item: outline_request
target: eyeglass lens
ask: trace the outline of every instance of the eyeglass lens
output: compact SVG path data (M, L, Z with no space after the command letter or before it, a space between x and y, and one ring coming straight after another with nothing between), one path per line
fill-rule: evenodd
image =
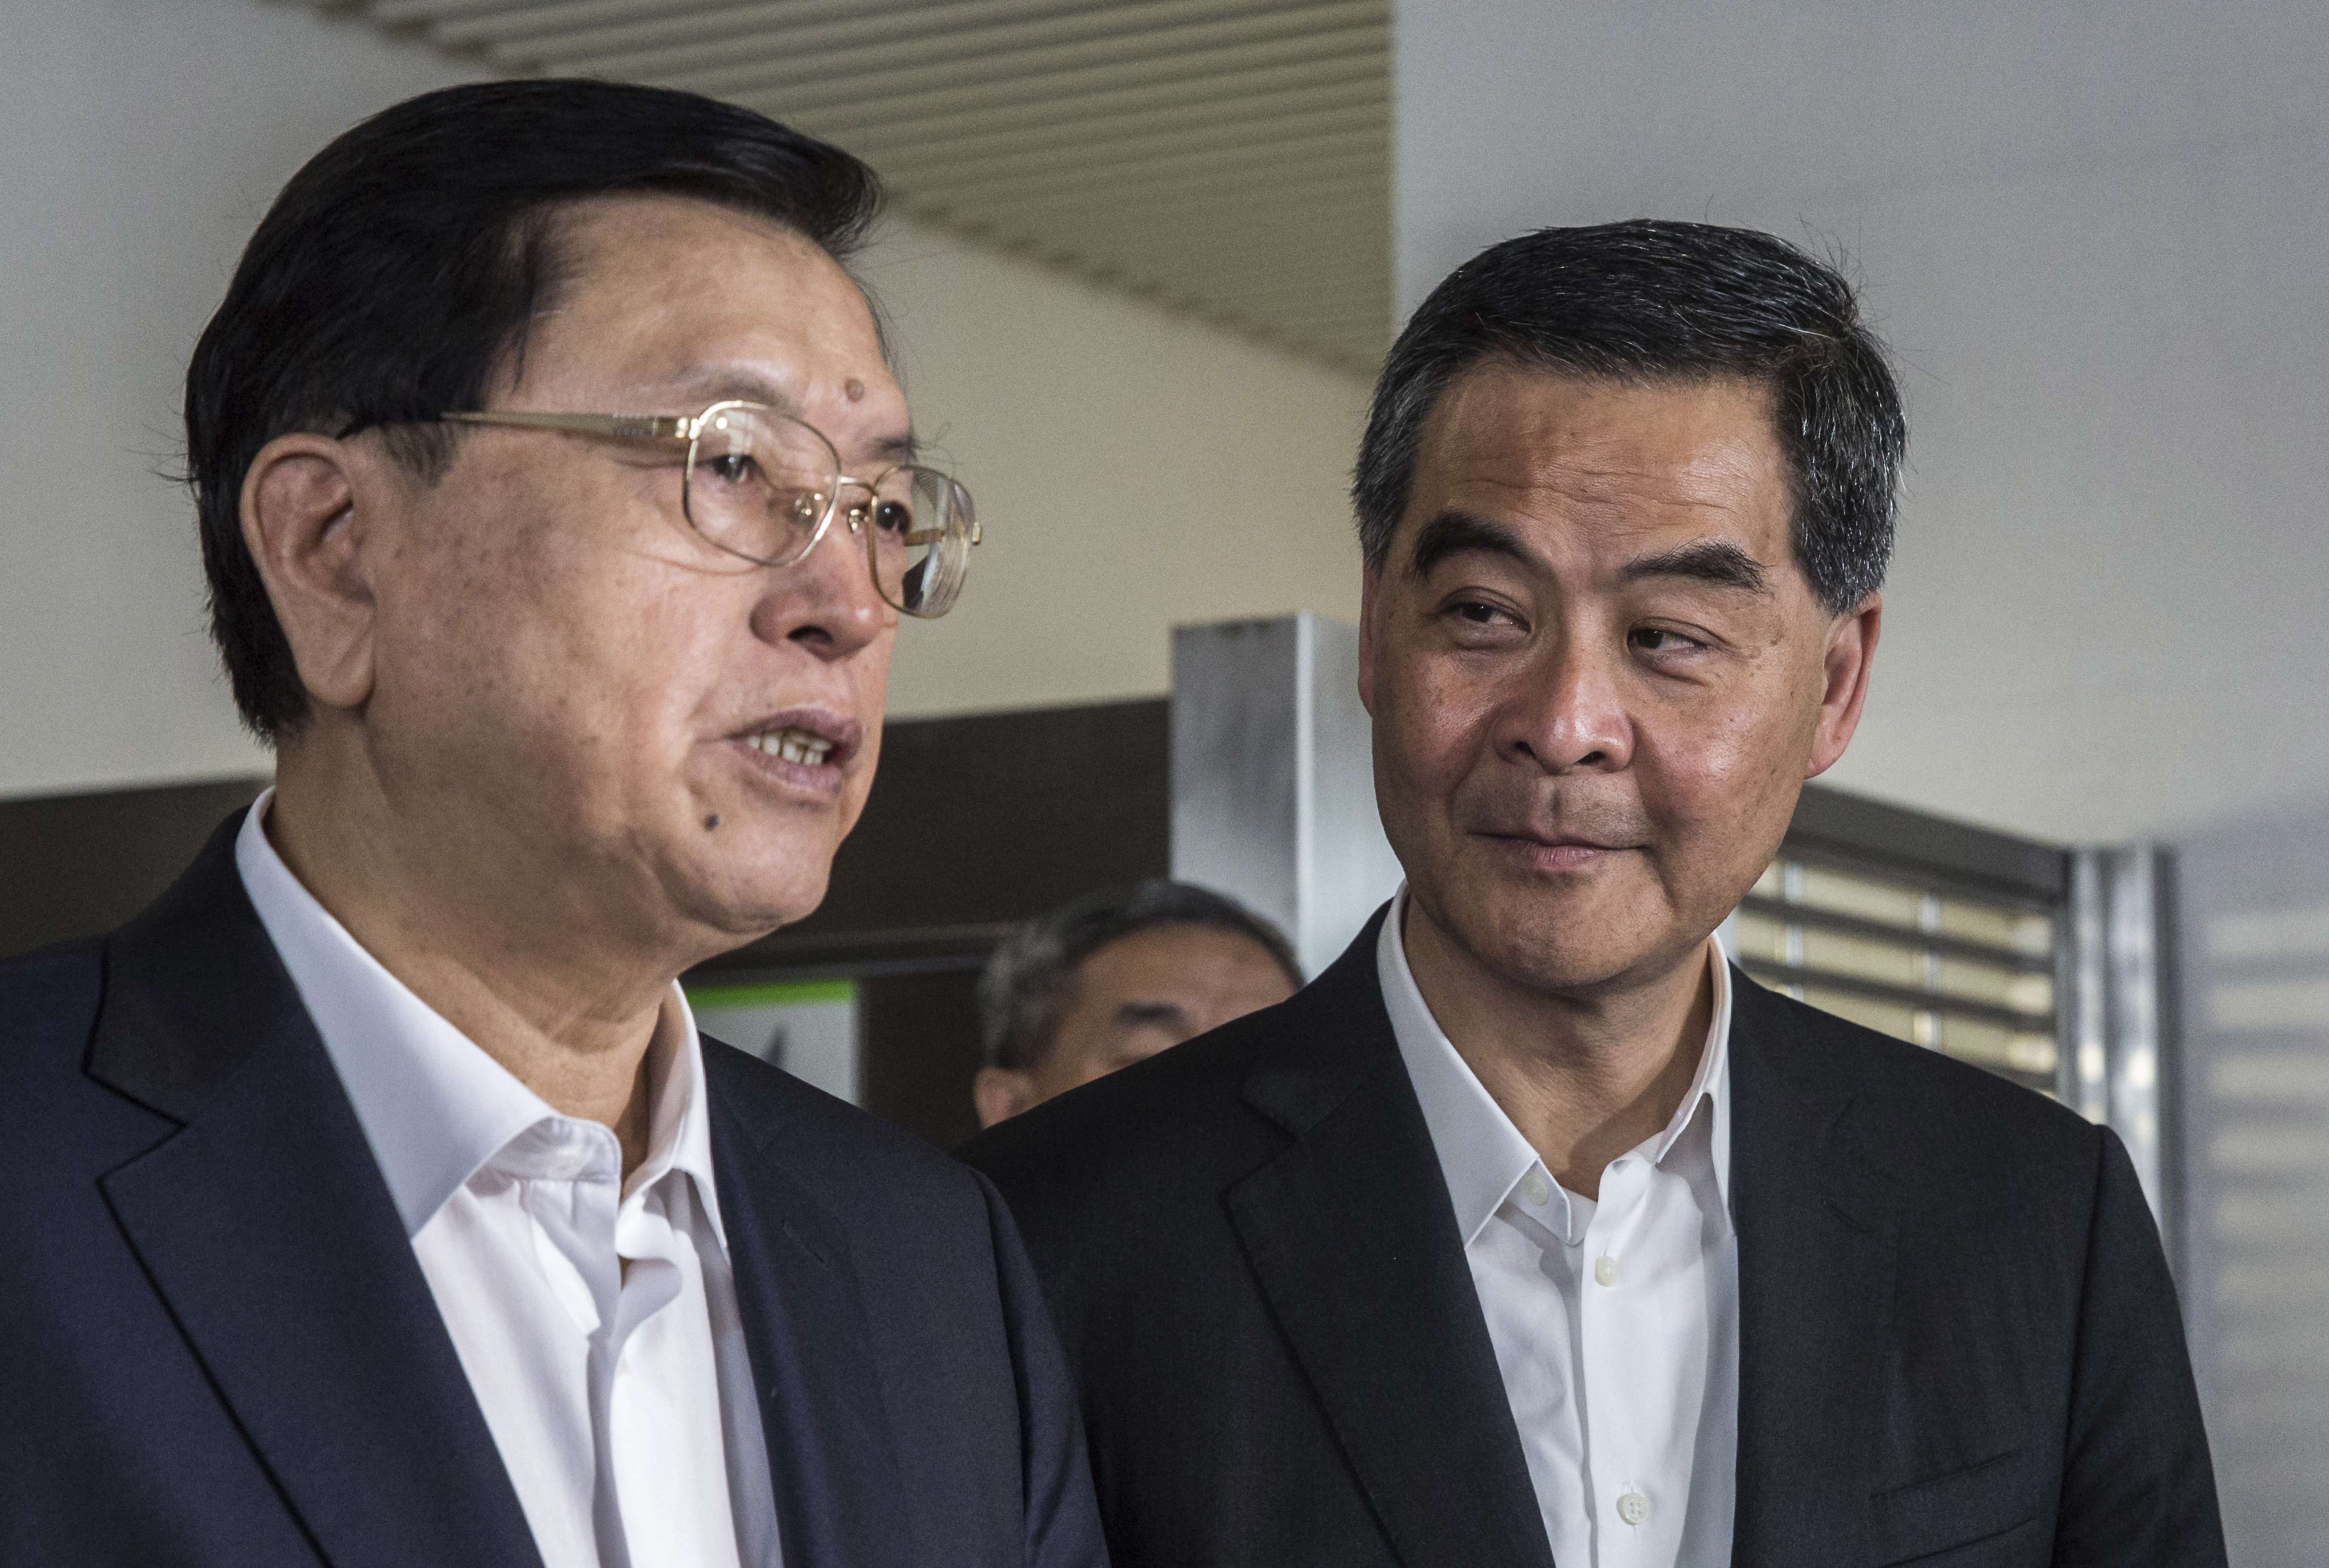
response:
M709 409L691 450L685 497L688 520L708 540L722 549L766 565L790 565L810 548L838 482L839 462L830 445L810 427L750 406L731 404Z
M872 495L852 509L852 521L864 531L876 583L886 601L907 613L926 616L939 615L957 598L967 567L971 536L969 500L959 485L939 471L916 466L893 468L877 481Z
M960 485L937 470L910 466L891 468L868 486L839 476L840 461L825 437L806 424L752 405L729 404L708 410L692 449L685 494L688 519L706 540L724 550L765 565L784 566L799 561L816 540L818 527L838 490L841 522L863 546L881 596L899 610L923 617L942 615L958 595L968 563L972 530L970 502Z

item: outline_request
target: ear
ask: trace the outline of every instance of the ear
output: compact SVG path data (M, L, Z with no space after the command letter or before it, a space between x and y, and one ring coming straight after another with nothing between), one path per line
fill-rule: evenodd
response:
M1362 596L1359 622L1357 692L1363 707L1372 718L1374 712L1373 673L1373 635L1374 610L1381 581L1381 573L1371 568L1363 568Z
M356 500L372 466L346 442L303 432L279 437L262 448L248 470L240 498L241 533L289 645L300 681L313 701L343 710L359 708L372 693L374 603L364 555L367 516Z
M981 1067L975 1078L973 1088L975 1106L982 1129L990 1128L1029 1109L1041 1101L1032 1076L1025 1072L993 1066Z
M1818 776L1842 757L1858 726L1867 693L1870 675L1881 630L1881 595L1871 594L1851 614L1837 617L1829 629L1823 665L1824 687L1806 778Z

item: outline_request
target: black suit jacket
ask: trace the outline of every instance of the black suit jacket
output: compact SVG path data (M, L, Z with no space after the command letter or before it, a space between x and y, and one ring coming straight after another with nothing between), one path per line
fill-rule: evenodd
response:
M235 872L231 821L172 893L119 933L0 964L0 1563L426 1568L539 1563L522 1510L349 1102ZM992 1188L933 1150L729 1047L704 1042L715 1174L766 1432L786 1568L1102 1568L1072 1391L1021 1245Z
M1548 1568L1551 1554L1444 1180L1381 998L1374 959L1380 914L1344 956L1294 999L998 1126L965 1152L999 1184L1019 1219L1080 1380L1104 1523L1117 1568ZM2034 1094L1776 996L1733 972L1731 1197L1740 1254L1740 1384L1735 1563L1776 1568L1909 1563L1975 1568L2067 1563L2155 1568L2223 1563L2213 1485L2174 1299L2153 1222L2117 1141Z

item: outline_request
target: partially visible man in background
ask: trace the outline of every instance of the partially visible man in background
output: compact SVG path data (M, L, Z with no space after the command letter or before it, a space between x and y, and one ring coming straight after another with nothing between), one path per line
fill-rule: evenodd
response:
M994 1125L1042 1102L1291 996L1303 983L1297 961L1283 933L1235 901L1193 885L1153 879L1070 902L1020 928L995 952L980 981L979 1000L986 1064L975 1080L974 1094L982 1129Z
M692 95L600 82L533 80L461 87L402 104L345 133L294 176L259 226L188 371L187 436L216 637L244 720L276 749L275 789L222 827L174 888L120 932L0 965L0 1338L26 1352L0 1357L0 1561L274 1568L441 1563L575 1568L1102 1568L1072 1394L1019 1242L990 1188L920 1142L696 1031L676 976L814 909L872 781L898 617L941 614L960 587L975 530L961 487L923 465L868 302L844 267L877 212L878 182L858 160L747 110Z

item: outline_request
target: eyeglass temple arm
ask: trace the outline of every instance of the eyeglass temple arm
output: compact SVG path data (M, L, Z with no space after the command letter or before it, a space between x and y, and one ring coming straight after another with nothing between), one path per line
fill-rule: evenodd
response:
M693 418L674 417L514 411L448 412L439 417L445 421L476 425L543 428L630 437L687 439L692 433Z
M543 428L629 437L688 439L696 420L689 418L520 411L489 412L466 411L448 412L439 417L445 421L475 425ZM918 530L906 540L912 545L935 542L943 531ZM873 484L844 474L840 482L873 491ZM975 518L971 529L971 544L982 543L983 531Z

